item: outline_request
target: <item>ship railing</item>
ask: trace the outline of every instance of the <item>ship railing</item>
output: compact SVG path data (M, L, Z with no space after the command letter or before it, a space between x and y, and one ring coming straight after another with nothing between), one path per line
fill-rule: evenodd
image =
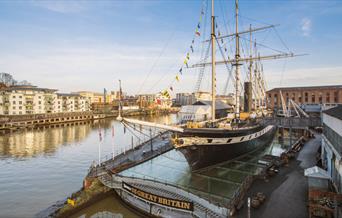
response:
M228 217L229 212L228 208L221 205L214 204L214 203L197 195L192 193L179 186L165 182L158 181L150 179L133 177L130 177L118 175L112 175L112 179L120 183L122 182L133 183L149 186L151 186L157 188L162 191L163 190L165 190L175 194L175 195L179 195L184 197L193 201L195 205L194 206L199 205L201 206L201 210L202 212L204 207L205 208L220 216L227 217ZM202 217L209 211L205 211L203 215L203 213L199 214L196 214L200 217ZM211 195L208 192L209 196Z

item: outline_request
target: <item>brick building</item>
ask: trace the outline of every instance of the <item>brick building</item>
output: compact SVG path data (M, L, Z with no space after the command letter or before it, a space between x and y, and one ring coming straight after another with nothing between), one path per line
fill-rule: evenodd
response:
M273 109L277 109L281 108L281 103L280 90L286 104L291 98L295 102L300 105L317 104L342 104L342 85L333 85L331 86L321 86L299 87L289 87L275 88L271 90L267 91L267 102L268 108Z

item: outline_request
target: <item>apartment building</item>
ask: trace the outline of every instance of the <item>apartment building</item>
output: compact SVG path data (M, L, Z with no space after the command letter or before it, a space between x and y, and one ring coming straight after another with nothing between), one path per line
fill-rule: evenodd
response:
M81 111L85 111L89 110L89 106L86 99L78 95L71 98L75 100L64 101L64 96L56 93L57 89L40 88L36 86L26 85L24 86L15 86L5 87L0 90L0 115L12 115L35 114L53 113L64 112ZM76 106L74 105L76 100ZM64 104L68 104L67 106Z

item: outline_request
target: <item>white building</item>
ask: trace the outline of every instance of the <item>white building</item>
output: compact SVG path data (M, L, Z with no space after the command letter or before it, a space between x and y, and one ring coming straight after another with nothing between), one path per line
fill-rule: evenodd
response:
M211 95L209 92L205 92L199 91L200 92L188 93L176 93L176 96L175 103L181 106L186 105L191 105L196 102L199 101L211 101Z
M342 162L341 158L342 154L342 105L323 111L322 116L323 126L322 149L321 157L323 166L331 177L333 183L338 191L338 192L342 193Z
M89 111L89 106L88 101L84 98L78 95L72 98L76 100L76 108L75 105L75 100L63 101L63 99L60 95L56 94L56 89L39 88L35 86L27 85L23 86L13 86L0 89L0 115L16 115L33 114L56 113L60 112L83 111Z

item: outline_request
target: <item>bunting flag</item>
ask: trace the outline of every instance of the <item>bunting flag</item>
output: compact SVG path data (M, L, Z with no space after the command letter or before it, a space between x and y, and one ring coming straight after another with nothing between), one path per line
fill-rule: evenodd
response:
M221 34L219 30L218 32L218 36L221 36Z
M222 37L221 40L222 45L224 42Z
M201 12L199 17L199 21L196 26L194 35L191 42L190 46L188 48L188 52L187 52L182 65L180 66L179 71L170 85L166 90L160 92L162 96L170 98L170 95L168 91L169 90L173 92L173 88L172 85L175 81L174 80L178 81L179 83L180 79L180 75L183 75L183 69L186 65L186 68L189 68L189 64L188 62L190 59L190 54L194 53L194 46L196 38L201 36L201 31L200 33L202 19L205 14L204 10L206 7L205 0L203 0L203 2ZM217 28L217 23L216 26Z
M227 52L227 48L226 47L224 48L225 52Z
M166 90L165 90L161 92L161 95L165 97L170 98L170 95L168 91Z

